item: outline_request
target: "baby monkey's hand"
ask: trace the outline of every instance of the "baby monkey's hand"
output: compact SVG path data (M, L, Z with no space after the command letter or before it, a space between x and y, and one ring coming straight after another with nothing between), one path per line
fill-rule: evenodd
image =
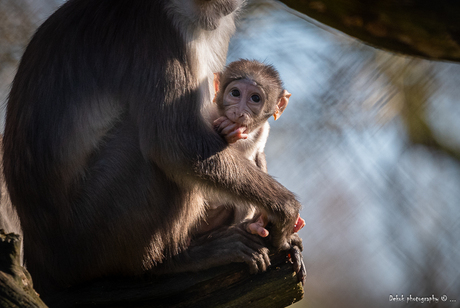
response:
M213 122L213 126L217 133L223 137L229 144L235 143L237 141L241 139L247 139L248 135L245 132L247 127L241 126L237 123L235 123L230 120L225 116L221 116Z
M264 228L268 225L268 220L266 216L264 215L259 215L255 222L250 223L247 227L247 231L252 234L257 234L262 237L266 237L269 235L269 231ZM301 229L305 226L305 220L299 216L301 215L299 213L295 224L293 230L294 233L298 232Z

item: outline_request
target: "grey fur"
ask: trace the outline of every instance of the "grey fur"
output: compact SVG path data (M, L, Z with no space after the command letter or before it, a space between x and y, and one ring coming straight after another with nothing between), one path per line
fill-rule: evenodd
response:
M24 235L24 258L38 292L42 294L96 278L114 275L138 275L148 271L153 273L192 270L238 261L248 263L252 271L263 270L267 262L267 251L257 238L235 228L216 231L213 239L187 248L189 239L205 210L203 196L220 196L238 203L252 203L267 212L274 225L273 244L280 249L290 247L292 228L300 207L293 194L225 143L203 118L202 111L211 100L210 75L223 67L228 41L234 28L234 16L242 1L212 0L186 0L184 5L194 9L189 11L180 10L178 1L126 0L69 0L42 24L33 37L23 56L9 96L4 140L4 172L9 194L20 218Z

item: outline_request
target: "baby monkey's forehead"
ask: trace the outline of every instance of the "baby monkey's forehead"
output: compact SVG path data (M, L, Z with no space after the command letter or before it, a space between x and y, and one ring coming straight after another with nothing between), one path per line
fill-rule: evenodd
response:
M236 80L235 80L231 82L227 85L226 90L229 90L229 88L236 85L237 84L243 84L247 86L252 86L257 88L264 92L265 92L263 86L255 80L250 78L244 78Z

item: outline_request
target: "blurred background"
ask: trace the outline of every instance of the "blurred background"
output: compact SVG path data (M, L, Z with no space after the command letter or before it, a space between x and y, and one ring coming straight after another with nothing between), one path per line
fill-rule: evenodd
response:
M288 108L279 120L271 123L271 132L266 148L269 173L296 194L303 205L301 214L307 224L300 232L304 242L303 254L308 273L304 299L292 306L300 307L460 307L460 102L460 65L453 63L429 61L395 54L376 49L273 2L253 1L242 18L236 34L230 44L228 62L243 58L257 59L274 65L279 71L287 89L292 95ZM2 130L7 93L24 48L34 31L62 1L54 0L0 0L0 93ZM431 298L432 302L421 302L422 298ZM406 301L418 297L419 301Z

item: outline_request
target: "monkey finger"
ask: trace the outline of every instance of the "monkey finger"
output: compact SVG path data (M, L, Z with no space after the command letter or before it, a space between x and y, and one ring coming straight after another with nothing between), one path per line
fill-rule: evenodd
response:
M213 121L213 126L217 129L221 130L231 125L236 124L236 123L232 121L228 118L226 116L222 116L217 119Z
M235 124L235 122L231 121L231 120L224 116L223 117L219 117L219 118L213 121L213 125L217 127L223 127L227 126L231 124Z
M257 251L252 254L252 258L256 261L258 269L259 272L263 272L267 270L267 269L271 264L269 256L269 249L265 247L263 247Z
M239 133L236 135L238 138L239 139L247 139L249 135L245 133Z
M233 136L225 136L225 140L226 140L228 144L232 144L236 142L242 138L238 138L237 136L231 135Z
M300 261L302 258L299 248L296 246L292 246L289 251L290 260L293 264L293 269L296 273L299 272L299 271L301 267Z
M233 130L237 127L237 124L227 119L222 120L224 121L220 121L217 123L213 123L215 131L219 133L220 134L226 134ZM223 133L224 129L226 131Z
M302 240L298 234L296 233L295 233L291 235L291 242L290 240L291 246L296 246L301 250L299 251L303 251L303 245Z
M230 120L225 116L222 116L213 121L213 125L218 127L218 126L222 125L220 124L226 120Z
M246 228L235 228L233 234L228 237L228 240L232 242L236 242L240 243L251 250L252 251L258 251L265 248L265 245L262 239L258 236L252 234L248 232Z
M259 267L256 260L252 255L253 251L243 247L239 244L235 245L230 245L221 251L221 255L225 256L224 258L225 262L221 264L228 263L237 262L242 263L246 263L249 267L249 271L251 274L255 274L259 271Z
M301 253L298 247L296 246L292 246L290 250L290 261L291 261L293 265L293 269L296 273L297 274L298 282L302 282L302 285L304 285L306 276L307 275L306 270Z
M239 125L228 120L225 120L217 129L218 133L225 136L233 132L237 129Z
M246 139L248 135L246 132L247 128L246 126L240 126L236 128L235 131L238 136L240 136L241 139Z
M271 264L270 258L269 255L270 252L268 248L264 247L262 251L261 252L262 257L263 255L264 261L267 265L268 266L272 265Z
M259 272L263 272L267 270L267 269L270 265L270 260L268 256L268 248L267 250L266 248L267 252L263 251L258 252L253 254L253 259L256 261L258 269Z
M251 223L247 225L247 231L252 234L256 234L258 233L257 230L259 226L255 223Z
M252 223L248 225L248 232L252 234L257 234L262 237L266 237L269 235L269 231L262 226L257 222L256 223Z
M243 133L241 133L241 127L238 127L225 136L225 140L226 139L228 143L233 143L241 139L247 139L248 137L248 135Z
M262 227L258 226L257 229L257 234L261 237L267 237L269 235L269 231L266 229Z
M301 259L301 268L297 274L298 282L302 282L302 285L305 285L307 274L306 267L304 263L303 259Z
M270 264L270 261L268 255L268 249L262 249L255 251L248 247L241 247L237 253L239 254L238 259L239 257L240 262L244 262L249 265L249 270L251 274L257 274L255 273L266 271L266 270Z

